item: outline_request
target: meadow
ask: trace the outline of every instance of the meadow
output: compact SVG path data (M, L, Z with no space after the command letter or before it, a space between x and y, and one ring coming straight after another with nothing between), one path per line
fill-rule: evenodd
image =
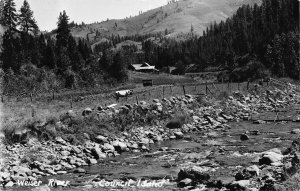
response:
M13 129L22 127L23 125L39 121L44 122L53 119L53 118L58 119L65 114L69 110L73 110L78 116L86 108L97 109L98 106L104 107L113 104L117 104L117 106L136 103L142 101L150 102L154 99L161 99L178 95L190 94L197 95L203 95L207 94L210 98L221 99L225 96L230 94L234 91L240 90L244 92L247 88L247 83L227 83L221 84L215 83L203 84L184 76L175 76L167 74L147 74L135 72L131 72L129 81L125 84L121 84L115 87L105 89L67 90L64 91L46 94L34 95L31 97L5 97L4 99L1 125L7 129ZM128 97L123 97L116 101L115 95L115 91L122 89L133 89L133 95ZM153 79L153 86L147 87L143 87L142 82L143 79Z

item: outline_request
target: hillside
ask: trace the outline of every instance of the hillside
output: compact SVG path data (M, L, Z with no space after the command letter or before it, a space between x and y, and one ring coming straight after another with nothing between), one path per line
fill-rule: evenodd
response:
M128 36L136 34L141 34L141 35L149 33L163 32L167 29L172 36L181 33L188 33L191 29L191 25L193 25L194 33L202 35L202 33L211 22L219 22L233 15L233 14L238 8L244 4L248 4L252 5L255 3L261 4L261 0L180 0L180 1L163 6L146 12L134 17L118 20L110 20L98 23L89 24L84 26L73 27L72 32L73 36L78 37L86 38L88 34L89 39L95 42L99 40L103 37L111 36L112 35ZM98 33L96 38L96 32Z

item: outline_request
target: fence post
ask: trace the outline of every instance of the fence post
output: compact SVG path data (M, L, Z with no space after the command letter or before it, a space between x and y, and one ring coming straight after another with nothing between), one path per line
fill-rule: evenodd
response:
M183 91L184 95L186 95L185 86L183 84L182 88L183 86Z
M138 95L136 95L136 100L137 104L139 104L138 97Z
M35 111L33 107L32 108L32 117L33 119L35 115Z
M53 90L52 92L52 99L53 101L55 97L54 92Z
M165 96L164 97L165 94L165 86L163 86L163 99Z
M32 94L33 93L30 93L30 97L31 103L33 101Z
M205 84L206 88L206 96L208 93L208 87L207 80Z
M247 90L249 90L249 85L250 81L248 79L247 84Z
M228 91L230 87L230 81L228 81Z
M72 97L71 95L70 104L71 110L73 108Z

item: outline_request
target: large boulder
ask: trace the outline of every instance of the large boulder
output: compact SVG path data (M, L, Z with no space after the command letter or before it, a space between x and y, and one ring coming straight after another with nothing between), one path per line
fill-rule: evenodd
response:
M178 174L178 179L177 177L178 182L187 178L191 179L193 182L193 184L201 183L205 183L206 182L210 179L210 175L206 172L206 170L201 167L197 166L192 166L185 168L181 169L179 173Z
M300 129L294 129L290 132L293 134L300 134Z
M99 146L95 146L91 151L92 151L92 155L97 159L106 158L106 154L104 153L102 153L101 148Z
M174 132L174 136L175 135L177 139L181 139L185 136L184 135L181 131L176 131L178 132Z
M118 141L113 141L112 145L114 146L115 150L119 152L123 152L126 151L127 147L127 146L124 142Z
M105 143L102 147L104 151L108 151L113 152L115 151L115 147L112 145L108 143Z
M105 137L101 135L99 135L95 138L96 140L96 142L103 143L107 143L108 141L109 140Z
M263 153L262 157L259 160L259 164L262 165L271 165L275 163L281 162L281 161L284 157L283 155L272 151L268 151L268 152Z

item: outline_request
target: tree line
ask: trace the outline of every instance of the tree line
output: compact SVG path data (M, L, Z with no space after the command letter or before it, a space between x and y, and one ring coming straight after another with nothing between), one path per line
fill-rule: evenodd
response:
M4 80L4 94L17 94L21 92L42 92L50 90L57 90L63 88L70 88L94 86L100 83L105 83L103 77L106 70L102 72L98 69L101 68L97 59L93 54L91 47L88 41L84 39L75 39L71 34L70 30L72 23L69 23L69 18L65 11L60 12L57 23L57 29L52 33L44 33L40 32L35 20L31 9L28 2L25 0L22 6L17 13L14 0L4 0L2 3L0 22L6 28L3 38L2 46L0 54L1 62L0 62L2 70L1 74ZM114 63L111 69L107 69L110 75L105 75L108 81L124 81L127 77L127 73L115 64L121 62L120 54L112 53Z

